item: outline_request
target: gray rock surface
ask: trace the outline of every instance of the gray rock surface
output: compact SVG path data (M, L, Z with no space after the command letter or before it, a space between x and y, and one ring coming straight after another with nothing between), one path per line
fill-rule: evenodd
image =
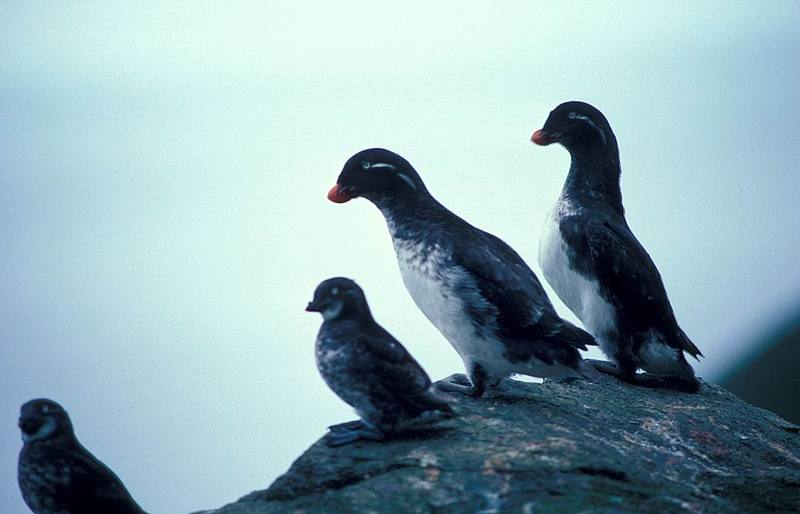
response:
M455 398L455 407L461 416L441 422L434 430L390 442L364 442L333 449L318 441L266 490L253 492L236 502L207 514L435 513L440 514L489 513L648 512L719 513L800 512L800 427L744 402L720 387L706 382L698 395L628 386L608 376L595 383L579 380L524 383L506 379L492 395L485 399Z

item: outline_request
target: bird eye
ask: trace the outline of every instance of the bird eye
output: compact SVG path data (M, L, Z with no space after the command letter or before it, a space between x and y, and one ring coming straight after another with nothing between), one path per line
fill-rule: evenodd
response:
M371 163L368 161L365 160L361 162L361 165L362 169L366 170L370 168L371 167Z
M45 405L41 408L42 413L48 413L50 409L49 410L49 406Z
M569 119L575 119L576 117L576 113L574 112L570 112L568 115Z
M331 295L337 295L339 293L339 289L336 287L335 287L331 289L330 292Z

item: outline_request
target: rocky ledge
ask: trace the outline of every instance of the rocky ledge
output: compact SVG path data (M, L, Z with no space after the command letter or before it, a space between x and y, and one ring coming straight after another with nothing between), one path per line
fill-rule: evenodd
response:
M266 490L253 492L236 502L205 514L435 513L440 514L489 513L646 512L739 513L800 511L800 427L743 401L721 387L706 382L698 395L629 386L607 376L594 383L580 380L529 383L507 380L485 399L454 398L459 417L443 421L434 429L388 443L363 442L333 449L318 441Z

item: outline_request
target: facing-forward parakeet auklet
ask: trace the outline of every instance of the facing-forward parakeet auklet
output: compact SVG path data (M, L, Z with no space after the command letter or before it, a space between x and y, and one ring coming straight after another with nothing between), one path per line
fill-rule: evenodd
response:
M145 514L131 496L119 478L79 443L76 437L68 414L58 403L47 399L36 399L23 404L19 423L24 443L18 462L18 482L24 501L35 514Z
M386 149L368 149L355 154L346 163L328 197L333 202L342 203L357 197L364 197L377 206L385 217L394 246L403 280L415 303L458 352L463 361L469 378L439 384L442 389L479 396L506 376L516 373L540 377L565 377L590 375L594 370L585 364L578 350L595 343L591 336L558 316L536 276L517 253L502 240L469 224L448 210L432 197L415 170L406 159Z
M561 299L577 316L598 341L602 350L616 364L597 366L602 370L634 383L668 386L690 391L697 390L700 383L684 355L684 351L695 357L702 354L678 325L659 272L648 254L629 228L625 218L620 185L621 172L617 140L605 116L590 104L574 101L561 104L551 112L542 129L535 131L531 139L538 145L560 144L570 152L571 164L565 184L556 205L547 218L540 243L539 261L545 277ZM656 380L636 375L637 368L667 379Z
M327 385L343 400L354 408L361 420L331 427L325 442L334 447L362 439L379 441L396 434L437 419L436 414L453 415L452 411L446 400L439 396L425 371L397 340L374 320L362 289L351 279L338 277L325 280L316 288L313 299L306 307L307 311L320 312L324 319L316 340L315 351L317 367Z

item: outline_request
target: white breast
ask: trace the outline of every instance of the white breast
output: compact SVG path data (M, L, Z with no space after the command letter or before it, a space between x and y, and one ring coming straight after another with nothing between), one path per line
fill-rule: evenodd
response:
M597 338L603 352L611 358L614 354L613 347L617 345L615 309L599 293L599 283L578 273L571 268L566 244L559 229L559 222L562 217L577 213L567 201L560 200L546 218L540 241L539 262L546 280L560 298L581 321L588 331Z
M408 239L397 239L393 237L398 263L405 286L418 307L458 352L467 367L472 362L479 362L489 373L504 376L512 371L506 369L509 365L503 355L503 344L493 336L495 326L476 327L468 315L467 302L474 307L482 304L487 308L491 308L476 289L470 287L471 281L465 271L446 265L449 258L440 247L426 248Z

